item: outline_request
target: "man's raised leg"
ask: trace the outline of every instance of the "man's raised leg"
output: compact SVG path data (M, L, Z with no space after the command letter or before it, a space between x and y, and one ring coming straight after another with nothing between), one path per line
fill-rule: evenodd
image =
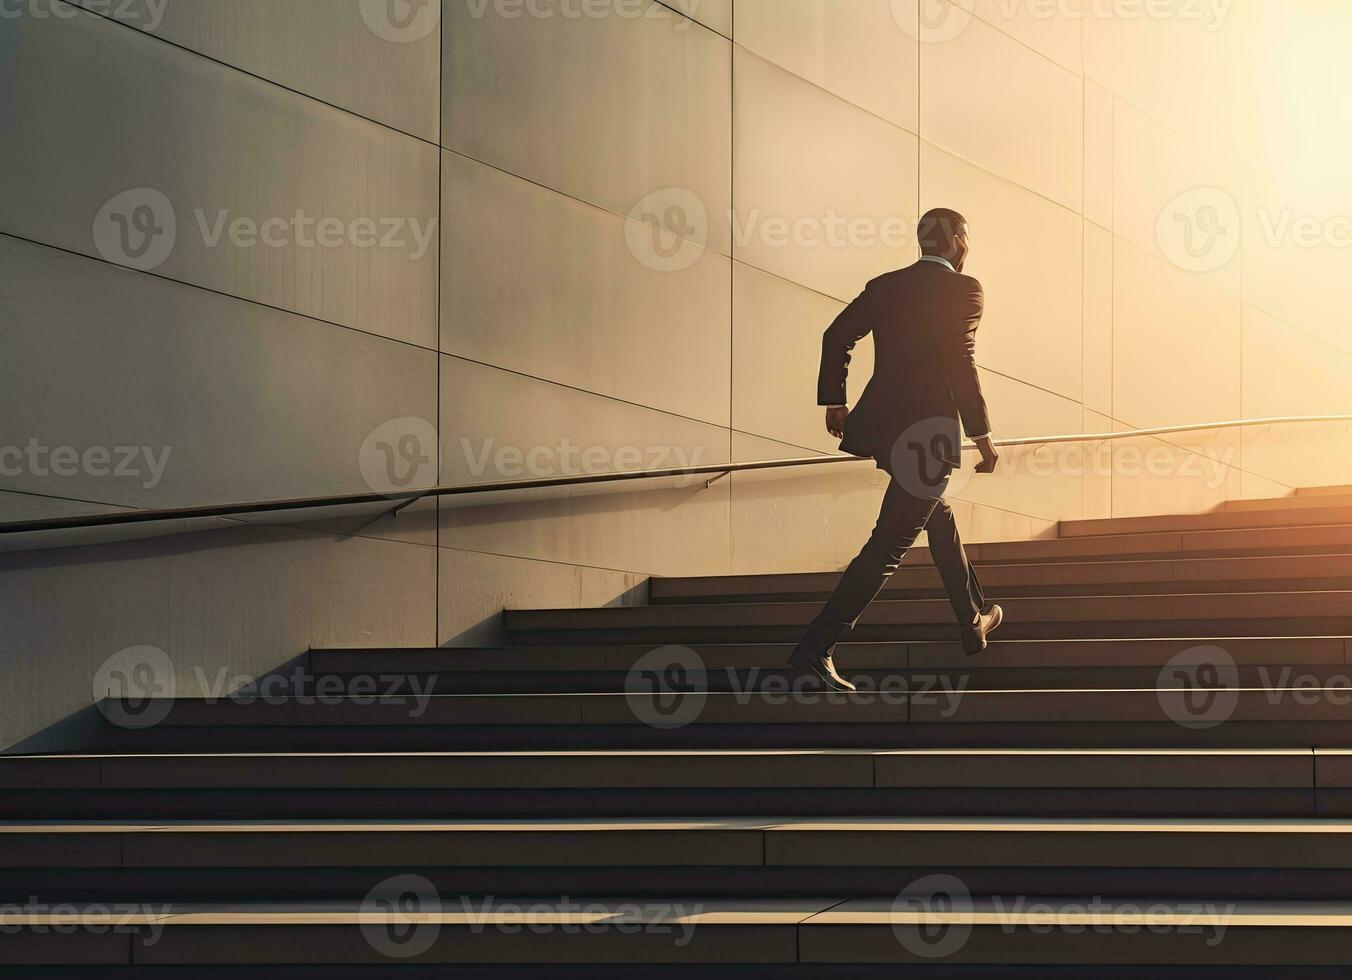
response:
M930 515L926 527L932 557L943 581L960 628L964 649L970 654L982 652L987 646L986 636L1000 625L1004 612L998 604L986 611L986 601L976 570L966 555L952 510L946 500L940 499Z
M975 569L969 561L962 543L952 509L946 500L940 499L929 517L926 527L931 555L944 583L959 625L974 623L985 606L985 598Z

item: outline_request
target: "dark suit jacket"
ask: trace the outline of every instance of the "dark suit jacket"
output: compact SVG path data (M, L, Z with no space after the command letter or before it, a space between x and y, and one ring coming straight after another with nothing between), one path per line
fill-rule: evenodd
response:
M921 261L873 280L825 331L818 387L819 405L846 404L846 381L851 352L858 340L872 332L875 346L875 374L846 421L841 450L854 455L875 457L886 470L902 433L921 433L932 455L953 466L959 465L959 419L967 433L979 435L992 431L975 363L975 336L983 310L983 294L979 281L930 261Z

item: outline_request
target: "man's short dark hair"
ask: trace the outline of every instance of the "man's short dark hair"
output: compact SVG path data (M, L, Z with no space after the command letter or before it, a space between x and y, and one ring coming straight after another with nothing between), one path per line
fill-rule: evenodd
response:
M966 219L959 212L945 208L936 208L928 211L921 217L917 229L917 236L923 255L940 254L948 251L960 229L966 223Z

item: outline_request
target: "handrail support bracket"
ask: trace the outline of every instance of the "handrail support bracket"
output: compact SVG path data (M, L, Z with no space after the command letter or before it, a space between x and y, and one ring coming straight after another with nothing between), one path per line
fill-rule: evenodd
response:
M423 499L427 496L427 492L422 492L409 498L395 507L388 515L393 518L398 516L405 509Z

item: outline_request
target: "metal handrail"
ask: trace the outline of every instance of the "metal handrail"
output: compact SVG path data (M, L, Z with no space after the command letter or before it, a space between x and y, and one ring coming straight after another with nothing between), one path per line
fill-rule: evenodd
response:
M163 509L146 509L16 522L0 523L0 535L127 525L176 520L222 518L252 514L379 503L393 504L395 513L422 499L500 492L705 475L722 476L730 473L828 464L874 462L871 458L846 455L822 455L810 457L707 465L681 468L588 474L525 481L431 487L397 492L339 495ZM997 448L1108 441L1202 431L1301 423L1352 422L1352 414L1248 419L1104 432L994 440ZM962 446L965 451L977 448L969 441Z

